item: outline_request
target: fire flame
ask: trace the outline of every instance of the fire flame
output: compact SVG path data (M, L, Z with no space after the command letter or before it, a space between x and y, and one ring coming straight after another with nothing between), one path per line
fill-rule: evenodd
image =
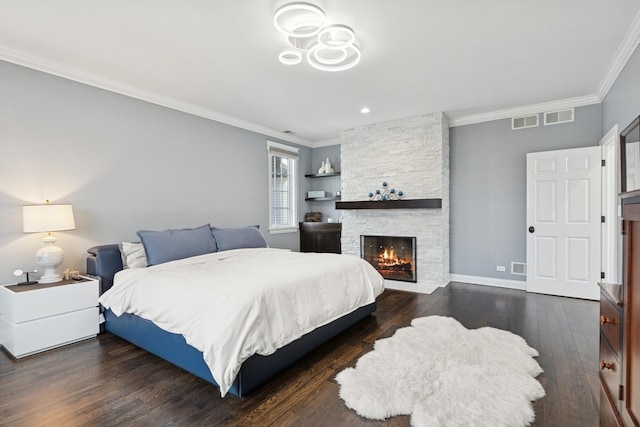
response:
M402 259L397 256L394 249L385 247L383 252L379 254L378 261L378 265L383 268L393 266L402 265L406 264L411 265L411 259Z

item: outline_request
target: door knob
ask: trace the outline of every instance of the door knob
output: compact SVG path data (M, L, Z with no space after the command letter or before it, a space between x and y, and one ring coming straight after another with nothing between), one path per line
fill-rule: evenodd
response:
M530 233L534 233L535 232L535 228L532 226L531 225L528 229L528 230Z

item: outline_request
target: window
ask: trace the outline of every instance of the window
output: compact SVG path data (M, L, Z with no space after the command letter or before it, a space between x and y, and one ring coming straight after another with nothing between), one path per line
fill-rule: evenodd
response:
M268 156L269 164L269 206L270 224L269 229L271 233L294 232L297 230L297 173L298 149L290 146L269 141L267 141Z

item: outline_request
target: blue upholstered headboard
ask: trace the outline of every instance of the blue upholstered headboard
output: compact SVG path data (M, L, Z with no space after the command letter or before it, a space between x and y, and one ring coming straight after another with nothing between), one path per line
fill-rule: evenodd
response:
M87 250L89 254L86 259L86 264L87 274L101 277L101 293L103 293L112 287L114 275L123 268L121 253L118 244L110 244L93 247Z

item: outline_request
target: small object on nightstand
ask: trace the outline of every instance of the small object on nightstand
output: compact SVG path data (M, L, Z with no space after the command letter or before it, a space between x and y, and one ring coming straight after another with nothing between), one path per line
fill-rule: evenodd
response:
M14 276L19 277L23 275L24 273L26 276L26 281L18 283L18 285L29 285L39 283L36 281L29 280L29 274L37 273L38 270L34 270L29 272L25 272L19 269L18 269L14 271Z
M68 268L64 270L63 276L64 280L82 280L82 279L78 270L74 268Z

